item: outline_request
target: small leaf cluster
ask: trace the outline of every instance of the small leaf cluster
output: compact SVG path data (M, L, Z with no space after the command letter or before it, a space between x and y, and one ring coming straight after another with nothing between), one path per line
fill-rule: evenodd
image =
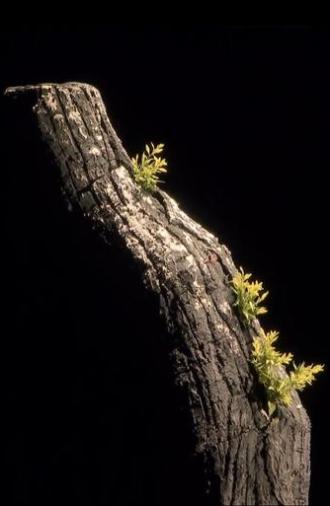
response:
M252 347L252 357L251 361L258 375L259 382L264 386L267 394L268 410L269 415L272 415L279 404L286 406L290 406L292 402L292 394L294 390L303 390L306 386L311 384L315 379L315 375L324 370L324 365L318 364L305 365L304 362L298 365L293 362L293 355L290 353L281 353L275 347L275 343L278 339L279 333L275 331L271 331L266 333L261 329L260 333L253 338ZM245 325L249 325L258 315L266 314L267 310L262 304L269 292L265 292L262 283L258 281L251 281L251 274L245 272L241 267L231 281L231 287L235 297L234 307L236 305ZM289 374L285 374L284 367L292 362L293 367Z
M141 156L137 155L132 159L133 169L135 181L145 190L151 192L155 191L158 185L161 181L159 178L159 174L167 172L167 161L160 156L164 148L164 144L159 144L155 146L152 142L150 145L146 144L145 149Z
M288 375L284 375L282 367L290 364L293 360L293 355L290 353L282 353L277 350L274 345L279 336L279 332L273 331L265 333L263 330L260 335L254 338L252 346L252 362L257 372L260 383L264 385L267 393L268 407L269 416L275 411L277 404L281 404L285 406L290 406L292 399L292 394L295 389L301 391L315 380L315 375L324 370L324 365L305 365L304 363L297 365L293 364L293 369Z
M261 305L261 304L268 295L269 292L265 292L263 288L263 283L258 281L249 281L251 277L251 274L245 273L241 266L241 268L233 278L231 282L233 291L236 296L234 306L237 306L239 311L248 324L259 315L267 313L267 308Z

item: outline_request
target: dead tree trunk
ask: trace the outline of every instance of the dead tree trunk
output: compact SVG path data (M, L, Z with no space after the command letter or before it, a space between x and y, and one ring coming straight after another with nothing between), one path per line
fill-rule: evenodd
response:
M106 240L116 239L130 252L131 260L140 266L145 286L159 296L161 312L166 321L168 330L175 338L172 354L175 382L185 392L186 407L192 423L196 454L201 457L205 479L205 498L209 494L216 498L214 504L252 505L307 504L310 472L310 422L296 394L291 408L281 408L277 416L270 421L264 413L255 375L249 361L252 337L259 329L258 321L249 331L242 326L232 306L232 295L228 282L236 271L229 250L211 234L187 216L165 192L159 190L153 194L147 194L136 185L132 176L131 162L109 120L99 92L94 87L79 83L67 83L62 85L50 84L9 88L5 94L12 96L30 96L43 138L50 147L60 172L63 189L70 205L82 212L91 226L96 227Z

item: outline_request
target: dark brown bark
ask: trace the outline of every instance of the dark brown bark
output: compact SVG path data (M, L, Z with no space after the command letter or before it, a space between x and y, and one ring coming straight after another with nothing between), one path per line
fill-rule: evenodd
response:
M163 190L148 194L138 187L133 180L131 162L109 120L99 92L94 87L79 83L49 84L9 88L6 95L30 96L43 138L50 147L60 171L63 188L70 205L80 210L89 222L109 242L114 237L129 251L132 262L139 264L145 286L159 296L161 311L174 342L171 354L176 384L184 392L186 403L185 407L191 420L196 454L202 459L205 478L205 497L211 494L217 504L252 505L307 504L310 473L310 421L296 393L291 408L279 408L276 418L269 419L265 413L254 372L249 361L252 337L260 328L257 320L249 331L242 326L232 305L233 299L228 282L236 271L229 250L206 230L187 216Z

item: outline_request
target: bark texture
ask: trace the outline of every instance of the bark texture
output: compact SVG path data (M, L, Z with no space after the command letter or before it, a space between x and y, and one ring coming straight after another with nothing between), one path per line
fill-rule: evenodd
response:
M253 369L249 361L252 337L260 328L257 320L248 331L242 326L232 305L233 299L228 282L236 271L229 250L215 237L184 213L173 199L161 190L149 195L136 185L132 176L131 162L109 120L99 92L92 86L80 83L60 84L47 84L10 88L6 91L6 95L29 97L43 137L50 148L60 172L62 186L69 205L83 213L91 226L96 227L106 241L118 241L130 252L131 260L139 265L146 288L152 290L159 298L162 316L166 321L168 332L173 336L172 359L175 382L182 389L191 421L196 453L201 459L204 476L205 498L212 497L212 504L237 505L300 505L308 503L310 468L310 421L296 393L291 408L281 408L277 416L270 420L263 411L262 398Z

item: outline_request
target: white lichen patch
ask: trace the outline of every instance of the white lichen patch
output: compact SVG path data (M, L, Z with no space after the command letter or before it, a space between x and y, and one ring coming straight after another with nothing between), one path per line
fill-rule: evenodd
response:
M223 333L225 328L225 326L221 323L217 323L215 326L217 331L220 333Z
M79 125L83 122L82 121L80 114L77 109L74 109L72 108L69 113L68 116L68 118L74 122L75 124Z
M189 270L191 267L195 267L195 260L192 254L188 254L190 255L186 256L185 261L186 259L186 266Z
M102 154L101 153L100 149L95 146L93 146L89 149L89 153L92 155L98 156Z
M231 308L228 302L227 301L223 301L220 307L221 311L227 315L230 315L231 313Z
M47 90L46 94L43 95L45 102L50 111L54 112L54 111L58 110L58 104L56 99L52 92L51 93L50 88L43 88L43 90Z
M200 310L202 308L202 304L198 301L200 300L195 299L193 305L196 310Z
M63 122L64 120L63 114L59 112L58 111L55 115L54 113L53 120L59 122Z
M201 286L196 279L195 279L192 284L193 287L197 290L201 289L202 288L202 284Z
M212 304L209 298L204 297L201 299L202 305L203 303L204 308L211 308L212 306Z
M118 180L122 180L129 177L128 171L127 170L124 166L120 165L119 167L114 170L113 171L113 175L116 175L118 179Z
M142 198L142 200L146 203L151 206L153 205L153 202L150 196L146 194L144 194Z
M160 226L159 226L156 231L156 237L160 239L163 247L164 245L168 253L186 253L187 251L185 247L182 243L175 239L173 237L164 227Z
M134 183L126 168L122 166L120 166L112 171L112 176L120 188L127 205L130 201L135 200L136 188Z
M114 219L117 224L117 228L120 233L124 235L126 234L128 230L128 226L122 222L121 218L119 217Z
M108 183L105 188L105 191L111 199L115 207L119 206L123 205L122 204L117 194L114 190L112 184Z
M71 109L68 115L68 119L73 122L77 126L80 136L86 139L88 138L88 134L86 128L83 123L81 116L77 109Z
M129 215L135 216L138 221L141 221L143 218L141 213L141 209L138 203L129 202L125 207L125 212Z
M173 209L174 210L178 210L179 208L179 207L176 201L173 199L168 195L166 195L166 198L168 202L169 202Z

